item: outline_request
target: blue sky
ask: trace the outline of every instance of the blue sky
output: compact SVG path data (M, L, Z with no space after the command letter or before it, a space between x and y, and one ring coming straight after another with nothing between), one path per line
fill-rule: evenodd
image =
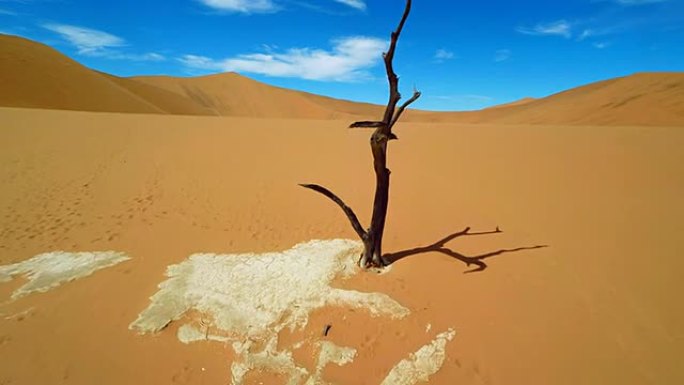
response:
M0 33L15 34L48 44L91 68L121 76L152 74L191 76L232 70L270 84L341 98L384 104L388 94L380 55L387 45L389 33L396 25L404 6L404 0L135 0L104 1L70 0L0 0ZM425 94L414 106L421 109L450 110L475 109L516 100L527 96L540 97L590 82L643 71L684 71L684 0L582 0L548 1L533 0L499 1L414 0L413 11L405 29L395 60L395 69L401 78L404 94L410 94L414 85Z

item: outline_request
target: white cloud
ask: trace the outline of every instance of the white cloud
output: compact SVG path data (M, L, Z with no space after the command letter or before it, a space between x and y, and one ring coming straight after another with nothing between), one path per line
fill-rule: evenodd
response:
M531 35L551 35L562 36L566 38L572 37L571 24L565 20L559 20L554 22L548 23L540 23L531 28L525 27L518 27L516 30L521 33Z
M76 26L60 24L45 24L43 27L58 34L77 48L80 54L86 54L96 52L96 51L112 47L120 47L125 45L125 41L121 38L111 34L102 31Z
M163 61L167 59L162 55L157 53L134 54L121 52L113 48L117 48L127 46L124 39L106 32L88 28L62 24L45 24L43 27L56 33L75 47L81 55L118 60L143 61Z
M87 53L88 56L99 57L116 60L120 60L154 62L160 62L168 59L163 55L153 52L141 54L137 54L125 53L114 50L103 49L105 50L92 51Z
M590 29L584 29L580 35L577 39L579 41L585 40L585 39L596 35L596 33L594 30Z
M166 60L166 57L160 54L152 52L153 53L148 53L141 55L141 57L143 60L150 61L162 61Z
M183 55L179 60L185 65L189 67L201 69L214 70L221 70L221 66L220 62L205 56L193 55Z
M274 0L195 0L206 6L219 11L248 14L257 13L270 13L277 12L283 8L278 4L282 1ZM367 8L366 0L331 0L364 12ZM292 1L293 4L302 7L320 10L324 9L317 4L306 2L296 2Z
M616 3L627 6L635 6L647 4L660 3L668 1L669 0L615 0Z
M203 4L211 8L222 11L244 13L270 13L278 10L278 8L272 0L198 0Z
M356 9L361 10L366 10L367 7L365 1L361 0L333 0L335 1L349 6Z
M592 44L595 48L599 49L603 49L608 47L609 45L610 47L610 43L606 42L596 42Z
M508 49L501 49L496 51L494 61L497 62L502 62L507 60L510 59L511 55L512 55L512 51Z
M435 61L439 62L440 63L454 58L455 57L454 53L445 49L438 49L435 53L434 57Z
M328 51L320 49L302 48L291 48L282 53L269 52L265 53L244 54L221 60L217 60L203 56L191 55L186 55L179 59L182 63L191 68L218 71L231 71L257 74L278 77L289 77L321 81L354 81L369 77L367 70L380 62L382 52L387 46L387 42L381 39L358 36L334 40L332 50Z

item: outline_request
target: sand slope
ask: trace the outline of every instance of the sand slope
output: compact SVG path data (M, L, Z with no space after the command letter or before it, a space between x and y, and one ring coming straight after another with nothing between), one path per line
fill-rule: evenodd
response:
M101 74L114 83L126 89L132 93L154 105L158 108L160 113L179 115L216 115L215 111L193 102L182 96L166 90L143 83L107 74Z
M684 73L641 73L630 76L603 81L563 92L521 106L511 107L505 116L494 118L491 122L526 124L565 124L628 125L647 125L652 126L665 125L684 126Z
M233 116L277 118L331 119L342 118L353 119L351 115L371 115L375 111L380 111L380 107L358 103L342 101L271 86L234 73L225 73L214 75L190 78L178 78L161 76L149 77L136 77L132 79L141 83L147 84L176 93L212 111L217 115L226 116Z
M475 232L503 228L502 234L459 236L446 244L453 256L425 250L397 261L388 275L362 274L332 286L365 292L384 292L412 311L402 321L370 317L367 312L332 306L312 313L304 331L279 335L282 347L304 339L311 343L294 352L294 359L315 373L317 346L322 340L358 350L354 362L341 368L333 364L325 368L324 379L337 384L378 385L398 363L451 327L457 333L446 349L445 365L430 380L430 384L547 384L628 385L684 383L682 331L684 308L679 301L684 267L681 221L684 216L684 131L676 127L520 126L400 123L389 153L393 181L384 250L394 253L429 245L470 225ZM113 250L125 253L131 260L42 294L34 294L0 306L0 384L227 384L234 352L220 343L180 344L176 337L179 323L173 323L155 337L141 337L127 328L149 304L168 266L181 263L193 253L234 253L282 251L307 240L356 237L340 210L320 196L296 185L315 181L332 189L354 208L365 225L370 215L374 181L366 131L345 129L347 121L322 121L118 114L0 108L0 235L0 264L17 263L44 252ZM490 254L484 273L462 274L476 266L466 266L458 258ZM266 373L245 379L245 383L283 384L283 379ZM6 300L23 282L0 284L0 301ZM543 249L496 252L545 244ZM324 325L332 325L328 339L321 338Z
M121 78L88 69L49 47L22 38L0 35L0 106L111 112L128 112L185 115L212 115L269 118L313 119L376 120L382 116L383 107L375 105L335 99L271 86L234 73L229 73L190 78L155 76ZM511 103L474 112L430 112L411 110L405 116L405 121L428 122L526 124L621 125L651 125L684 126L684 73L644 73L590 84L540 99L527 98Z
M46 46L13 36L0 35L0 104L6 106L97 111L108 111L160 113L161 109L117 84L107 77L87 68Z
M487 109L495 109L505 107L509 107L522 105L527 104L536 100L538 99L530 97L526 97L521 99L508 103L501 104L490 107Z
M684 73L641 73L625 77L602 81L566 91L544 98L472 112L436 113L421 116L423 120L446 122L520 124L561 124L584 125L615 125L684 126Z
M200 106L194 105L186 99L167 91L95 71L85 67L47 46L18 37L4 35L0 35L0 105L6 106L108 112L149 113L165 113L199 115L206 115L212 113Z
M286 118L328 119L341 118L352 119L352 115L375 115L381 110L379 106L337 100L271 86L231 73L192 78L151 77L122 78L89 69L49 47L20 37L0 35L0 106L109 112L146 113L187 115L213 115Z

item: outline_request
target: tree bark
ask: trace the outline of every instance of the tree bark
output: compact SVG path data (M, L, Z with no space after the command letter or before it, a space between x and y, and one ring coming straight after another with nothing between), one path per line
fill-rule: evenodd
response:
M374 170L376 177L376 187L370 226L367 231L364 231L352 209L347 206L340 198L322 186L309 184L302 186L323 194L341 207L364 244L364 251L359 261L360 266L365 268L386 266L387 263L382 256L382 245L389 199L390 177L390 171L387 167L387 147L389 141L398 138L391 130L408 106L414 102L421 96L420 92L414 90L414 95L397 109L397 105L401 98L399 91L399 79L393 68L393 61L396 50L397 43L411 9L412 1L407 0L403 15L396 30L392 32L389 49L383 56L386 71L389 85L389 98L382 121L364 121L352 123L350 128L365 127L376 128L370 139L371 152L373 156Z

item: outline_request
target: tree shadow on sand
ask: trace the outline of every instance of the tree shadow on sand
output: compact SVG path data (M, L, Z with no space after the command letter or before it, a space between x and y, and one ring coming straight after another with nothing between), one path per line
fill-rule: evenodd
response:
M506 254L527 250L531 250L549 247L548 245L540 245L528 247L522 247L511 249L503 249L476 256L466 256L455 251L445 246L449 242L459 237L485 235L502 233L498 226L495 231L479 232L470 232L470 226L463 230L452 234L430 245L405 250L384 255L385 262L391 264L405 258L420 254L432 252L438 252L458 260L464 263L469 267L474 264L476 268L463 272L468 273L482 272L489 267L485 261L486 259Z

